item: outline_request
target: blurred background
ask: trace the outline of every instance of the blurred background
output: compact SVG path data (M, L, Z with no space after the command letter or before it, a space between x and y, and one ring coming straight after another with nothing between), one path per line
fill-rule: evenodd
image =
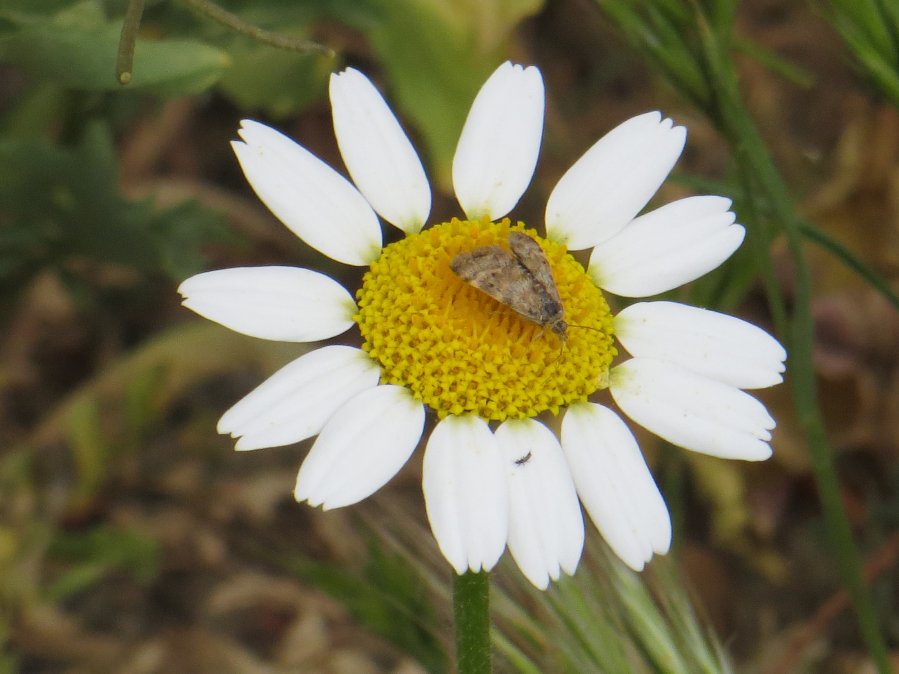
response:
M449 184L450 161L470 102L486 76L505 59L541 67L548 91L545 137L534 183L512 215L539 228L547 195L564 170L601 135L633 115L657 108L689 128L688 147L656 203L696 193L729 195L751 238L724 268L670 297L746 316L795 346L796 315L815 319L797 366L815 384L830 447L817 454L789 383L760 393L778 423L772 460L750 465L692 455L647 435L639 438L673 515L675 548L637 576L613 561L592 526L579 573L542 594L531 589L506 555L495 575L492 611L498 672L874 672L878 658L846 592L845 554L818 489L830 466L839 481L832 507L845 513L871 593L867 606L894 666L899 652L899 334L896 294L899 266L899 8L890 1L677 0L230 0L219 5L244 22L293 41L310 39L333 50L334 55L280 49L216 20L199 0L150 1L144 9L128 86L117 82L116 61L127 3L120 0L0 0L0 673L411 673L452 671L451 572L428 533L420 490L420 455L374 497L357 507L325 513L293 502L292 487L307 444L238 454L214 426L226 409L305 347L245 338L181 309L175 288L194 272L240 265L285 264L318 268L354 287L360 272L341 267L301 243L260 204L244 180L229 145L243 117L273 124L342 172L327 101L328 74L349 64L369 74L390 101L423 157L435 190L434 222L459 214Z

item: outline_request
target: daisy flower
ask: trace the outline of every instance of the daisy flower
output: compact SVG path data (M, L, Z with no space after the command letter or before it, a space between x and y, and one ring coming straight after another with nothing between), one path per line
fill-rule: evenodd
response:
M287 364L224 414L217 429L236 438L238 451L280 446L318 436L298 472L295 499L328 509L351 505L376 492L399 471L422 440L427 409L437 420L424 448L422 487L428 520L441 552L458 573L492 569L507 545L524 575L539 588L576 569L585 540L582 507L618 556L635 570L670 548L671 528L668 510L627 424L612 408L592 402L589 396L607 387L620 413L673 444L712 456L750 460L767 459L773 421L762 404L744 391L781 382L786 352L771 336L747 322L715 312L666 301L634 303L614 316L603 292L636 299L671 290L716 268L738 248L744 236L725 197L688 197L640 215L681 154L687 132L655 111L634 117L603 136L562 177L548 197L544 235L507 217L532 179L542 138L545 90L539 69L505 63L494 72L476 96L459 140L452 168L453 186L464 216L429 225L431 193L421 161L384 99L366 77L350 67L330 79L334 132L352 183L284 135L257 122L244 120L233 148L250 185L272 213L305 242L340 263L368 268L354 296L330 277L312 270L281 266L228 269L197 274L180 285L186 307L233 330L262 339L301 342L328 340L356 326L361 334L361 348L326 344ZM457 255L490 245L508 251L510 232L526 232L543 250L569 327L556 332L528 319L455 274L450 265ZM405 233L399 241L383 246L379 217ZM558 436L538 419L564 414ZM586 270L568 251L592 249ZM631 357L619 358L619 344Z

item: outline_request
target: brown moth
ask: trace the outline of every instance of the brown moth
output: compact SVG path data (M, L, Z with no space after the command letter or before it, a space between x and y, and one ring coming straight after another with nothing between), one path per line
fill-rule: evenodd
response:
M497 245L483 246L470 251L457 254L449 264L453 272L466 282L540 326L548 326L564 342L567 338L568 325L564 319L564 309L545 254L537 242L523 232L511 231L508 238L511 252Z

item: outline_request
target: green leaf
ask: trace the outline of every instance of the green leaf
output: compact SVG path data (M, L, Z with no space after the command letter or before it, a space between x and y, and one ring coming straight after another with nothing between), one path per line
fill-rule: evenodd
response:
M50 17L68 8L73 4L72 0L0 0L0 19L18 20L26 20L30 18L39 19L43 17Z
M33 273L47 266L63 267L75 256L102 263L124 265L153 274L163 273L177 281L203 267L201 245L211 240L224 240L226 231L220 217L190 202L162 211L148 200L134 202L123 199L118 192L118 171L115 152L109 130L101 124L90 125L75 147L55 146L44 140L12 138L0 141L0 203L3 211L4 227L0 229L0 287L5 294L21 287Z
M22 92L7 108L0 119L0 136L13 135L20 138L27 136L39 138L50 134L53 129L58 128L59 121L65 109L66 101L66 91L55 84L44 82L34 82L31 87Z
M115 76L116 57L121 29L121 23L106 19L97 3L87 0L53 16L51 20L24 20L21 16L13 17L18 29L0 44L0 60L23 66L36 77L48 79L70 88L94 91L122 90ZM134 60L134 78L128 88L163 95L179 95L205 91L218 80L230 62L226 52L192 40L167 40L149 41L138 38Z
M102 427L100 410L95 401L86 401L75 407L69 419L69 440L75 462L77 482L71 498L72 507L78 509L91 501L106 481L108 461L111 451L110 443Z
M240 108L262 110L271 116L281 118L295 114L324 96L329 75L333 67L332 61L316 55L306 55L278 49L239 37L229 50L234 62L224 75L217 87ZM292 35L291 30L280 30L283 34Z
M51 557L72 565L45 590L46 598L53 600L60 600L91 587L113 572L128 572L140 582L150 582L158 572L159 548L157 542L149 538L142 532L106 526L101 526L87 532L59 533L52 542L49 551Z

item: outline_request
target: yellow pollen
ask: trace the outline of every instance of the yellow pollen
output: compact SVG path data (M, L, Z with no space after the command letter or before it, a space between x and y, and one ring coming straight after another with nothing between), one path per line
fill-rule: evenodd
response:
M364 340L363 349L382 366L381 383L403 385L440 416L473 413L488 421L533 417L547 410L557 415L559 408L583 400L606 383L614 355L611 313L605 299L581 266L561 245L541 238L521 223L513 226L507 218L497 223L454 219L388 245L366 273L357 295L359 311L355 317ZM508 249L508 234L514 230L527 232L539 243L549 263L564 309L564 319L569 325L564 343L549 328L536 324L459 278L449 267L456 254L494 243Z

